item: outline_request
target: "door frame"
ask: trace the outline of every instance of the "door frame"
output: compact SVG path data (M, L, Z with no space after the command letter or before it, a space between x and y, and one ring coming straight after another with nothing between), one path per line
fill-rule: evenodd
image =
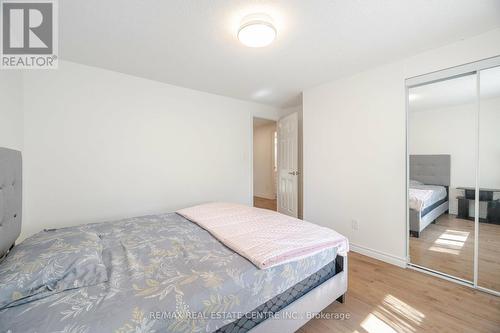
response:
M420 86L470 74L476 74L476 93L478 97L476 102L475 141L475 197L479 199L480 161L479 151L480 145L479 139L480 101L480 71L491 68L500 66L500 56L493 57L433 72L413 77L407 78L404 83L405 93L405 131L406 141L405 146L406 168L405 179L406 211L405 209L406 223L405 234L407 267L416 270L435 276L476 289L498 296L500 296L500 292L483 287L478 285L479 228L479 200L475 200L474 229L474 258L473 281L469 281L458 278L451 275L411 263L410 259L409 212L409 199L408 195L409 191L409 89Z
M249 186L250 190L249 192L250 196L248 199L248 204L253 208L254 192L254 170L253 166L254 160L254 153L253 155L254 147L253 143L254 139L254 119L256 118L268 120L275 122L277 127L278 122L280 118L278 117L269 116L256 114L250 114L249 120L250 132L249 143L250 141L249 162L250 166L249 171L250 169Z

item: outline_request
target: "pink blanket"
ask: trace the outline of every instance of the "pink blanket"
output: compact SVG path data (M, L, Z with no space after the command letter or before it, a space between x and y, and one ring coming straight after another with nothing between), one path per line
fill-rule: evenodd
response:
M348 248L348 239L331 229L320 226L268 210L228 203L209 203L180 210L176 212L205 229L221 242L262 269L268 268L285 263L298 260L315 254L328 248L337 247L339 254L346 255Z

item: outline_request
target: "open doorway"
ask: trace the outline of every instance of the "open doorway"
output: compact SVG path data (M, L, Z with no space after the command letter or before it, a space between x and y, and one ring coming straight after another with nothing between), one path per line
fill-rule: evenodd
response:
M253 180L254 202L255 207L277 211L277 125L276 121L260 118L253 118Z

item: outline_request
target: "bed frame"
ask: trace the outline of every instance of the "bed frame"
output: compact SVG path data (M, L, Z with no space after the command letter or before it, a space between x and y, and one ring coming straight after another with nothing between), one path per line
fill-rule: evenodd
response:
M337 256L336 266L337 274L308 293L292 303L277 313L276 316L280 320L272 319L266 320L248 332L255 333L282 332L295 332L306 323L315 315L319 313L335 301L342 303L346 301L345 294L347 290L348 275L347 266L347 256ZM294 318L290 318L292 314L297 316Z
M338 301L344 304L347 290L348 277L347 256L338 255L336 259L336 275L312 290L280 311L275 315L280 320L268 319L249 331L255 333L280 332L294 332L306 323L314 315L319 313L333 302ZM22 221L22 161L20 152L0 147L0 258L4 257L13 246L20 233Z
M446 187L447 193L446 201L434 208L423 216L421 211L416 211L412 209L409 209L409 217L410 235L414 237L419 237L420 233L430 224L434 222L441 215L449 211L449 196L450 174L451 159L450 155L409 155L409 171L410 179L419 181L425 184L432 185L438 185Z

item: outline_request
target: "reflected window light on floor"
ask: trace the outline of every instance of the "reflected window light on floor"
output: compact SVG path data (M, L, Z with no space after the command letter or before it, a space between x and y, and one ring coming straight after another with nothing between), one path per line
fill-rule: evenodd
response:
M437 252L447 253L455 255L458 255L465 244L470 234L469 232L448 229L443 233L434 241L434 245L428 248L429 250Z
M433 246L429 247L429 250L435 252L445 253L455 255L459 255L460 253L460 251L458 250L452 249L436 246Z
M374 333L411 332L416 332L424 319L425 315L413 307L393 296L389 294L384 299L380 305L362 321L361 326L367 333Z
M420 324L425 317L423 313L411 306L397 298L389 294L384 299L383 304L392 310L405 318L410 320L416 324Z
M367 331L369 333L393 333L397 332L396 330L379 318L372 314L369 314L361 324L361 327Z

